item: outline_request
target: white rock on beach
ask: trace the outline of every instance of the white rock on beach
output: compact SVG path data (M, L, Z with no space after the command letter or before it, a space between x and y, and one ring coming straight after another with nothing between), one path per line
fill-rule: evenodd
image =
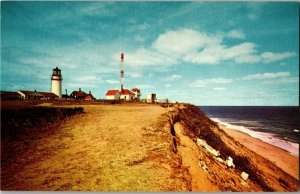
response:
M216 160L221 163L223 163L225 162L221 159L223 158L217 157L215 157Z
M227 166L230 167L235 168L235 166L233 162L233 160L229 155L226 161Z
M245 173L247 172L243 172L242 171L241 176L243 179L244 180L246 181L249 177L249 174Z
M197 138L197 145L202 147L205 148L208 152L217 157L221 156L220 155L220 152L216 150L206 143L206 141L201 139Z

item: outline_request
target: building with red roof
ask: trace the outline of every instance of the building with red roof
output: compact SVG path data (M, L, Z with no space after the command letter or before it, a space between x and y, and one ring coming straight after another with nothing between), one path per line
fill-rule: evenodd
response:
M109 100L119 100L120 98L120 94L119 90L108 90L106 93L106 99Z
M47 92L37 92L43 95L44 97L41 99L50 100L51 100L59 98L59 96L53 93Z
M121 90L120 94L120 98L121 100L130 101L134 99L135 94L131 91L127 89L122 89L124 90Z
M82 92L80 87L78 91L73 91L70 95L70 97L74 99L83 100L87 94L83 91Z
M121 91L113 89L107 91L106 94L106 99L109 100L122 100L129 101L136 100L140 100L140 98L141 94L139 89L137 88L132 88L132 90L124 89L122 87Z
M90 93L92 92L90 90L88 94L81 90L81 89L80 87L78 91L74 91L70 94L70 98L72 99L83 100L95 100L94 96Z
M91 94L91 91L88 92L90 93L86 95L84 99L85 100L95 100L94 96Z

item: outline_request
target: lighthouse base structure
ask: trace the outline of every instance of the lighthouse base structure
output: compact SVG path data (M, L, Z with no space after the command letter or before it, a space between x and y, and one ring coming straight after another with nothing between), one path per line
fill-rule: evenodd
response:
M54 80L52 79L51 85L51 89L52 93L56 94L56 95L60 97L58 98L62 98L62 84L61 80Z

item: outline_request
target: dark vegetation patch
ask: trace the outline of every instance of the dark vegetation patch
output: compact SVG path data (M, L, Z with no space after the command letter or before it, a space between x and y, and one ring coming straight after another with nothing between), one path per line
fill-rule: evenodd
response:
M186 108L178 109L179 113L177 118L175 118L176 122L180 121L185 127L188 131L189 136L193 138L194 137L198 137L205 140L207 143L215 149L220 151L221 157L225 160L230 155L234 160L237 170L242 171L249 173L251 179L262 187L264 191L274 191L267 184L264 180L260 172L251 162L247 157L236 154L236 152L227 146L222 140L219 133L216 133L213 128L219 129L215 122L209 119L198 107L191 105L187 105Z
M69 117L75 114L82 113L83 109L82 107L68 108L44 107L22 107L24 108L1 109L1 140L6 139L15 140L27 131L28 129L37 127L42 130L43 127L47 127L47 125L61 121L67 117Z
M39 138L47 137L53 134L57 134L60 125L66 118L79 113L83 112L83 107L69 108L40 107L28 106L13 106L11 107L1 108L1 164L3 169L7 169L9 165L13 165L16 161L16 157L21 157L27 150L31 150L35 145L36 140L41 139ZM46 156L50 156L48 150ZM19 168L14 168L15 171Z
M173 103L160 103L160 105L161 107L166 108L173 107Z

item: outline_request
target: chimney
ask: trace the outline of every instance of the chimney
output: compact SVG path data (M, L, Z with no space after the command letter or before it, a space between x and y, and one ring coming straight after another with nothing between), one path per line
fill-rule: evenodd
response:
M79 88L79 92L81 92L81 88Z
M89 94L91 94L91 91L89 91Z
M67 89L65 89L66 93L67 96Z

